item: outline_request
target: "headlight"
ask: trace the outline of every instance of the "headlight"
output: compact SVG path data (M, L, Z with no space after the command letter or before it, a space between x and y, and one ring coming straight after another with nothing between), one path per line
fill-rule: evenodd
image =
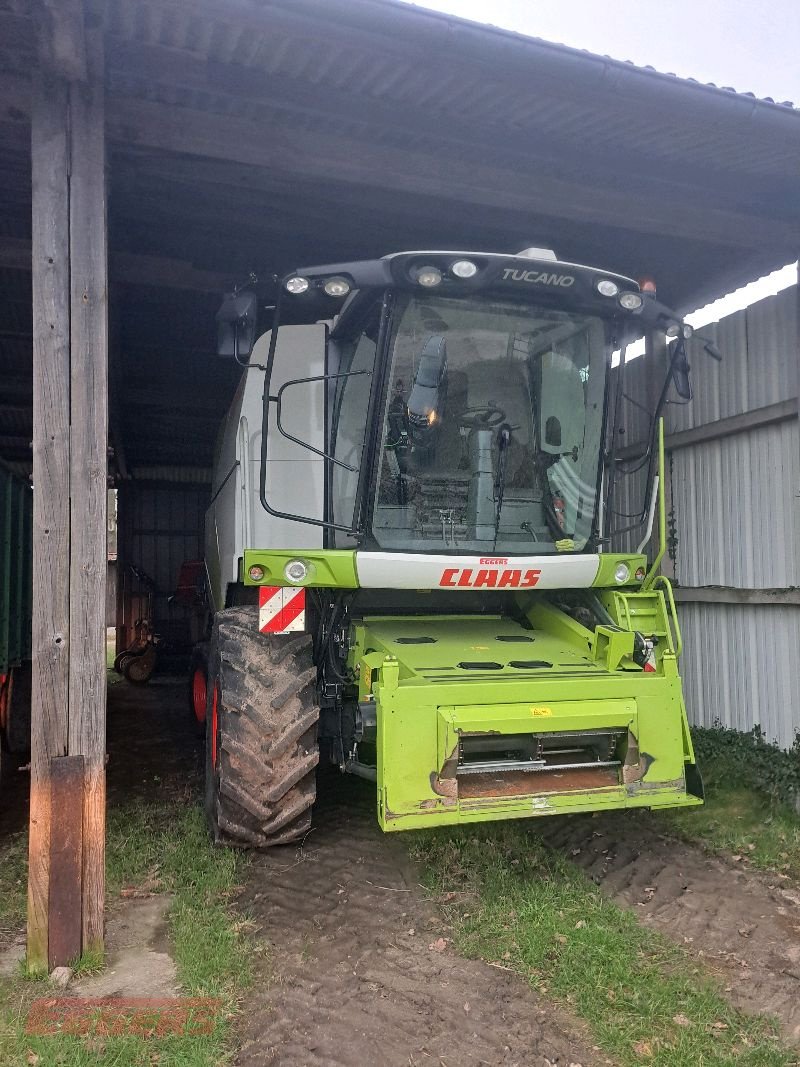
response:
M416 281L421 285L429 288L434 287L440 284L442 280L442 273L438 268L431 266L427 266L419 269L416 276Z
M596 290L602 295L606 297L615 297L619 292L619 287L615 282L610 279L600 279L595 284Z
M622 562L616 565L614 574L615 580L618 584L624 584L630 579L630 568L626 563Z
M450 269L453 275L462 279L467 279L473 277L477 272L478 268L474 262L466 260L460 260L453 263Z
M621 294L619 298L619 303L625 310L634 311L640 309L643 304L643 296L639 293L627 291Z
M309 288L310 283L308 279L300 276L294 276L286 280L285 284L285 288L288 292L296 295L299 294L305 293Z
M300 583L305 580L308 575L308 566L303 560L291 560L284 566L284 574L287 580L295 584Z
M687 340L693 336L694 330L692 326L687 323L673 323L666 329L666 335L671 338L675 338L682 337Z
M253 581L259 582L263 580L265 576L265 569L259 565L252 565L248 571L249 578Z
M323 287L326 294L332 297L340 298L346 296L350 291L350 283L344 277L332 277L325 282Z

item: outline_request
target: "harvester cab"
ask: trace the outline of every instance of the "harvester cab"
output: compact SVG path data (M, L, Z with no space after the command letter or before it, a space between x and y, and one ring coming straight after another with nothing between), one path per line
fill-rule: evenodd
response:
M251 290L229 294L218 316L220 352L247 366L221 435L206 531L206 553L214 621L194 713L207 724L207 812L216 839L261 846L295 840L308 830L320 757L375 783L378 821L387 830L576 811L699 804L703 800L676 667L682 643L670 583L658 572L666 541L661 414L670 390L690 397L686 349L691 327L627 277L559 260L548 250L527 249L522 254L414 252L294 271L280 280L268 332L256 339L257 298ZM638 447L622 446L626 345L644 335L662 355L647 428ZM644 550L655 539L652 563Z

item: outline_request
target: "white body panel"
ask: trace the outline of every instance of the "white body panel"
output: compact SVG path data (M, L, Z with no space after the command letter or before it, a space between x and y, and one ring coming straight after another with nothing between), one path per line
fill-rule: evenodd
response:
M238 581L239 561L245 548L322 548L322 527L276 518L262 508L259 498L260 461L264 372L253 368L244 373L219 438L213 478L212 501L206 516L206 557L216 610L224 606L227 584ZM266 484L267 501L276 510L321 519L324 499L324 461L307 449L288 440L277 429L275 408L272 404ZM287 381L324 374L326 326L322 325L281 326L276 351L270 390L273 397ZM320 450L324 450L324 382L315 382L290 387L283 393L281 422L286 431ZM265 364L271 336L269 332L258 339L252 353L251 364Z
M599 569L600 558L598 554L575 556L467 556L406 554L390 552L356 552L356 570L360 586L364 588L426 589L433 588L472 589L502 588L512 590L516 588L582 588L591 586Z

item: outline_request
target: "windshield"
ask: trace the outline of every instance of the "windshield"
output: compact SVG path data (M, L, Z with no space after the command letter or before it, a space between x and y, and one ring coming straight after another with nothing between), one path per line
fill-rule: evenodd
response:
M386 550L441 552L541 553L584 549L592 530L598 482L607 350L605 321L591 315L542 309L502 300L414 296L397 305L389 348L390 372L383 415L372 529L377 545Z

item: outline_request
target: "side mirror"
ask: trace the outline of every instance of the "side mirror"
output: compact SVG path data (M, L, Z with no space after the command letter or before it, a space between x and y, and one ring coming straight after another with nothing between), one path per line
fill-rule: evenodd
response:
M258 296L252 289L226 294L222 304L216 315L218 335L217 344L217 356L228 358L246 359L250 356L256 339Z
M671 372L676 391L681 398L687 401L692 399L692 392L690 378L690 368L686 354L685 343L672 363Z

